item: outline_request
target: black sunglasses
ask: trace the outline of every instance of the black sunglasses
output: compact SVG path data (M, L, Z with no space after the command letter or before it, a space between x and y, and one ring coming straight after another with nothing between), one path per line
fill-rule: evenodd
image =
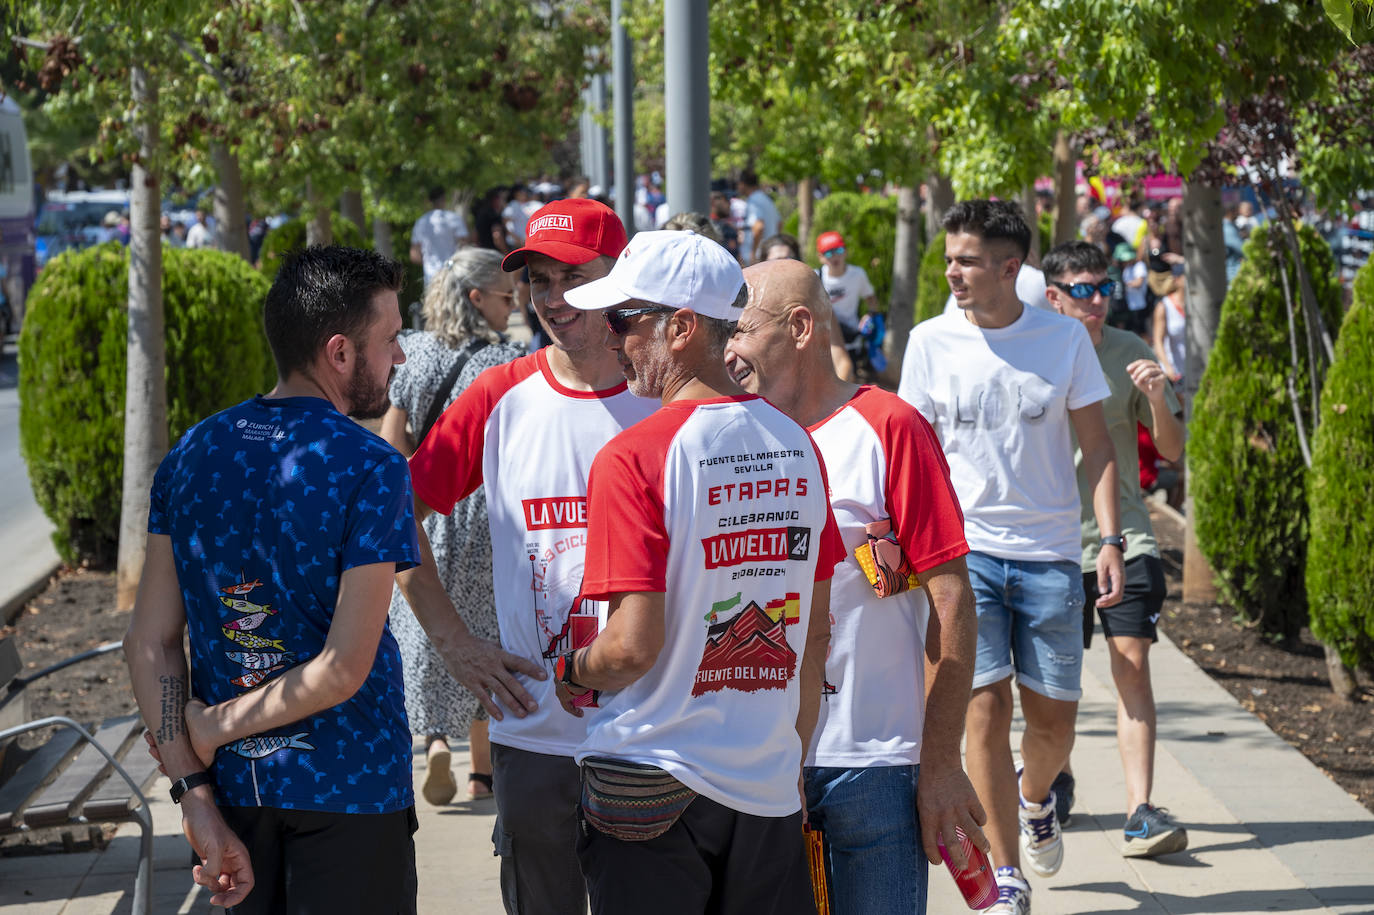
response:
M630 328L630 318L648 314L673 312L678 309L665 306L648 306L633 308L617 308L609 309L604 312L606 322L610 331L617 336L623 336Z
M1071 297L1078 300L1091 299L1095 293L1100 292L1102 296L1109 298L1113 296L1118 285L1112 280L1106 280L1099 284L1095 284L1084 282L1070 284L1052 280L1051 284L1067 293Z

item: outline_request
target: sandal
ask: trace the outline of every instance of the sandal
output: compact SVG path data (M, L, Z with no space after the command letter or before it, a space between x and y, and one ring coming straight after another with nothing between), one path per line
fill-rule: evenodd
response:
M450 769L451 754L447 745L440 741L433 741L427 752L427 766L421 793L428 803L434 806L443 806L451 801L457 790L457 785Z
M469 772L469 780L468 793L470 798L479 799L491 797L493 793L493 780L491 774Z

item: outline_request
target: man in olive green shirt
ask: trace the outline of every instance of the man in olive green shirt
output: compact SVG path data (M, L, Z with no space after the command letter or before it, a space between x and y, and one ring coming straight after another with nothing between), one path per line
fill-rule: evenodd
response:
M1058 245L1043 260L1049 302L1056 310L1085 324L1112 394L1102 405L1119 467L1121 531L1124 537L1125 591L1120 604L1098 610L1108 647L1112 672L1118 694L1117 737L1125 775L1128 818L1124 831L1123 855L1151 857L1181 850L1187 846L1187 832L1149 802L1153 778L1156 720L1148 657L1166 590L1158 549L1139 484L1137 423L1148 426L1161 456L1175 461L1183 454L1184 430L1177 416L1181 409L1172 386L1147 344L1130 332L1104 325L1112 290L1105 255L1094 245L1077 241ZM1081 450L1076 457L1081 502L1084 584L1088 599L1085 603L1085 648L1091 637L1096 590L1095 559L1101 543L1092 507L1092 494L1081 468ZM1070 796L1072 776L1062 772L1060 779L1068 779Z

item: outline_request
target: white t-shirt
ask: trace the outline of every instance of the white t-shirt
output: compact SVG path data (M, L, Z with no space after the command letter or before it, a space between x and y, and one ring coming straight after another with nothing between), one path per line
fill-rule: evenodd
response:
M1016 282L1016 290L1018 297L1023 303L1048 311L1055 311L1050 305L1046 293L1047 284L1042 270L1024 263L1020 267ZM947 299L945 313L956 313L960 311L952 292Z
M623 592L665 593L665 641L653 669L627 688L603 694L575 758L603 756L660 767L697 792L733 810L757 816L785 817L800 809L797 785L803 751L795 727L800 698L799 668L806 643L814 581L828 579L843 550L827 499L825 471L817 449L803 428L761 398L746 396L671 403L606 445L593 463L588 492L588 548L583 597L601 599Z
M852 329L857 328L859 321L858 307L861 300L874 295L875 291L864 269L855 265L847 263L844 274L840 276L833 276L827 267L820 268L819 273L824 287L830 298L832 309L839 323Z
M601 392L572 391L559 384L548 365L545 350L484 371L442 415L410 462L415 494L434 510L447 514L457 502L485 483L491 534L493 585L502 646L509 652L545 664L551 676L543 682L516 675L540 709L523 719L511 714L489 724L492 742L535 752L569 756L585 736L585 722L564 713L556 697L552 673L558 654L590 641L597 629L597 606L583 605L580 616L569 618L582 580L586 538L586 484L593 458L605 442L654 411L659 403L630 394L624 384Z
M523 245L526 237L526 227L532 212L540 206L536 201L526 201L525 203L512 199L504 209L502 215L508 231L519 245Z
M1128 309L1132 311L1141 311L1147 307L1147 286L1146 282L1148 270L1146 263L1140 260L1136 260L1129 265L1123 273L1123 279L1126 283L1125 290ZM1130 282L1141 281L1138 287L1133 287Z
M918 574L967 553L963 519L940 445L929 425L915 409L894 394L865 385L842 408L809 429L822 454L828 472L831 505L846 551L845 560L835 567L831 595L831 637L819 719L805 765L850 768L920 764L924 716L924 649L929 607L922 588L878 599L853 553L868 542L864 525L889 518L904 552Z
M412 229L411 244L421 246L425 284L429 283L441 267L456 251L462 239L468 236L469 232L462 215L451 210L434 209L421 216Z
M750 252L752 256L752 245L778 233L780 224L780 215L770 196L761 189L757 189L748 196L746 202L745 225L751 232L756 220L763 223L762 234L758 236L750 236Z
M1186 318L1178 292L1161 298L1156 306L1163 305L1166 319L1165 334L1165 343L1175 371L1181 375L1186 372Z
M965 516L965 533L970 549L1002 558L1038 561L1079 560L1079 508L1068 412L1105 399L1110 393L1085 327L1073 318L1025 306L1020 317L1007 327L990 329L974 326L963 313L942 315L918 325L910 334L898 394L916 407L937 430Z
M185 247L192 249L201 249L213 247L215 242L213 234L207 225L197 222L190 227L187 233Z

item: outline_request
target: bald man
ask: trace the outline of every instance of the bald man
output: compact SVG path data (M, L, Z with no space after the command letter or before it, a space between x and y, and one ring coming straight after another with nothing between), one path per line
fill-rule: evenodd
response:
M971 686L976 639L975 607L964 559L963 519L941 449L931 428L915 409L888 391L846 382L837 377L830 357L832 318L829 298L816 274L799 261L757 263L745 271L750 298L726 351L726 363L740 387L763 396L811 432L829 471L831 504L848 556L835 570L831 596L832 633L819 720L805 757L804 784L810 822L824 832L832 877L833 911L839 915L925 912L928 860L939 864L938 835L961 865L957 828L986 850L981 825L987 820L961 764L959 748ZM920 581L913 587L904 573L887 596L879 597L855 554L870 549L870 533L884 538L888 555L903 556Z

